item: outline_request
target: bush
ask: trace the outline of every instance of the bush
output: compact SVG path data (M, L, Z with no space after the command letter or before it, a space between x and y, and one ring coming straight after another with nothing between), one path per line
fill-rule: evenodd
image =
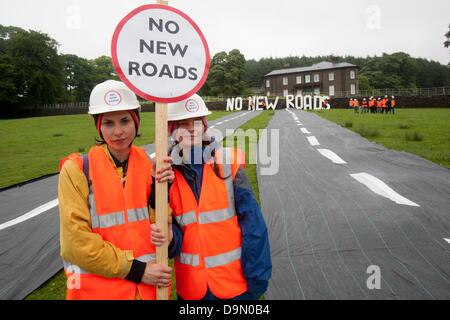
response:
M348 128L353 127L353 122L350 120L346 121L343 125L343 127Z
M423 141L423 136L420 132L416 131L412 132L407 132L405 133L405 137L406 141Z
M411 127L412 126L408 124L404 124L402 123L398 125L398 128L401 129L410 129Z
M377 137L381 135L380 131L378 129L370 128L363 126L365 127L361 127L356 131L362 136L368 138Z
M64 133L63 132L59 132L52 135L54 137L60 137L64 136Z

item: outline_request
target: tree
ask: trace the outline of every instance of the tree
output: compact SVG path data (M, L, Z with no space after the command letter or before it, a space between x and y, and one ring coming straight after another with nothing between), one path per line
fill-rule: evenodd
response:
M28 31L15 27L5 27L0 25L0 50L2 66L2 70L7 72L1 74L0 82L2 86L2 95L3 99L11 94L15 95L7 98L4 102L12 103L16 102L26 104L31 103L35 104L46 103L51 103L57 101L61 101L63 97L63 70L61 60L57 51L58 43L46 34L30 30Z
M91 66L93 69L93 76L92 80L94 84L94 86L104 81L109 80L119 80L118 76L112 63L112 59L107 56L102 56L90 61Z
M63 63L64 64L65 80L64 85L66 89L65 101L70 102L81 102L89 100L90 93L94 85L93 80L95 73L93 63L90 63L87 59L81 58L75 55L62 55Z
M211 64L209 75L205 84L199 93L203 95L224 96L242 95L246 92L247 86L245 79L246 72L245 67L245 58L238 49L234 49L227 54L226 52L220 52L214 55Z
M448 39L444 42L444 46L447 48L449 48L450 46L450 24L449 26L449 30L445 35L445 37ZM450 66L450 61L449 64Z

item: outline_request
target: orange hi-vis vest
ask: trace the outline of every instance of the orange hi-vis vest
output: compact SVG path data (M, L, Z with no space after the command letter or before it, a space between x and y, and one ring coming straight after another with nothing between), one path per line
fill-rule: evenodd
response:
M383 98L385 99L380 100L382 101L382 106L383 108L387 108L387 99Z
M396 104L396 103L395 99L392 99L391 102L391 107L394 108Z
M135 146L131 147L125 184L124 186L108 156L100 146L92 147L88 154L89 164L89 174L91 182L89 186L89 203L91 219L91 227L93 232L98 234L106 241L123 250L132 250L135 258L143 262L156 261L155 248L151 241L151 231L148 208L148 200L151 189L151 164L144 150ZM73 264L68 261L63 261L66 275L68 279L67 300L133 300L137 296L145 300L156 300L156 290L154 286L142 284L138 285L130 281L118 278L109 279L98 275L92 274ZM83 158L78 154L72 154L67 158L73 160L83 169ZM79 276L78 286L76 281L72 281L75 276Z
M175 218L183 230L183 243L181 253L175 260L175 268L177 292L184 300L197 300L203 298L209 288L216 297L223 299L232 298L247 291L247 282L243 274L241 258L242 235L235 210L233 182L241 161L235 161L242 154L238 149L226 149L216 151L216 157L209 160L203 166L203 174L201 191L198 203L189 185L181 173L175 170L175 179L170 191L170 204ZM213 169L213 161L217 162L222 177L228 177L224 180L216 176Z
M359 107L359 101L358 100L354 100L354 105L355 109L357 107Z
M382 106L382 102L383 101L379 100L377 102L377 108L381 108Z
M375 101L376 100L372 99L370 100L369 101L369 107L371 107L375 106Z

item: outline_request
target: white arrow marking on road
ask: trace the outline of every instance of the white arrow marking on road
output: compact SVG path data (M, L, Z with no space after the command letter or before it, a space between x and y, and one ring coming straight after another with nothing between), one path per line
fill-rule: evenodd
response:
M301 131L305 134L311 134L311 132L310 132L305 128L300 128Z
M323 156L331 160L333 163L338 164L346 164L346 162L335 153L332 151L328 149L317 149Z
M320 145L320 144L315 136L311 136L307 137L307 138L309 142L312 146Z
M449 243L450 243L450 239L444 238L444 240L448 242Z
M51 201L34 209L27 213L19 217L9 221L0 225L0 230L2 230L30 219L40 214L57 206L58 206L58 199L55 199Z
M413 206L419 207L421 206L400 195L379 179L367 173L363 172L364 173L350 174L354 179L367 186L371 191L384 197L389 199L398 204Z

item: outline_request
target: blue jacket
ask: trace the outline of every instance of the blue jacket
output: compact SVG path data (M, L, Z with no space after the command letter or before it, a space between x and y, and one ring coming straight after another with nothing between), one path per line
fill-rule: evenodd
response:
M242 237L242 255L241 260L244 276L247 279L248 291L239 296L235 297L236 300L257 300L267 289L269 280L271 276L272 268L267 228L259 206L255 198L244 170L240 167L233 182L234 190L235 204L236 212L241 229ZM181 172L192 190L198 202L200 197L204 163L200 164L190 164L174 165L173 168ZM213 300L217 299L209 290L202 300ZM194 152L192 148L191 154Z

